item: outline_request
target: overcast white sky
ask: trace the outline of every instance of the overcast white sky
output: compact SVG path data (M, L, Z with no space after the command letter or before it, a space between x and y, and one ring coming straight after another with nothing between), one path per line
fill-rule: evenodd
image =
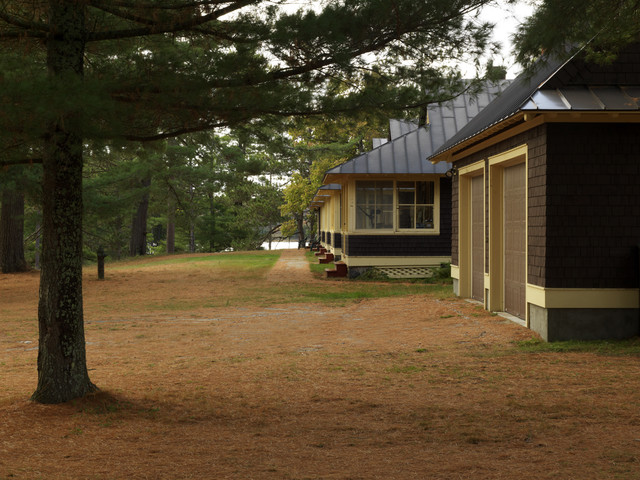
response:
M508 71L507 78L515 78L519 72L520 68L513 59L511 53L511 37L516 30L518 25L534 11L534 4L540 2L540 0L521 0L515 5L507 5L506 1L502 0L496 0L496 7L486 7L481 11L480 20L495 24L494 33L493 37L495 41L499 41L502 45L502 51L500 56L494 59L494 64L507 66ZM285 9L296 10L300 8L307 8L310 6L316 6L320 8L320 2L317 0L289 0ZM471 77L475 75L474 67L470 65L466 68L461 65L464 77Z
M482 12L480 18L481 20L495 24L493 39L501 43L502 47L501 57L494 58L494 64L507 66L508 71L507 78L514 78L520 71L520 66L516 64L511 54L511 37L517 29L518 25L524 21L528 16L532 14L535 8L530 0L522 0L515 6L506 4L506 2L499 1L497 7L485 7ZM469 70L469 74L474 73Z

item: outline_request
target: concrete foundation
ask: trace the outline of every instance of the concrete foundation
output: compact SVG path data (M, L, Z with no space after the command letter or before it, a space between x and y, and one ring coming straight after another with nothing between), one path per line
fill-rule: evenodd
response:
M452 278L452 285L454 294L457 296L459 296L460 295L459 290L459 279Z
M530 329L536 332L545 340L551 342L555 341L578 340L618 339L630 338L640 333L639 309L547 309L530 303L529 315Z

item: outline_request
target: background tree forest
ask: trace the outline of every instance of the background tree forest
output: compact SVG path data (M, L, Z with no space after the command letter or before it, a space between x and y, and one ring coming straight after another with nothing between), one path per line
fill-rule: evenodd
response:
M200 132L162 141L87 145L83 178L84 215L83 238L85 261L93 262L100 247L113 260L138 255L207 252L259 249L276 235L292 236L302 232L302 240L311 238L314 227L314 215L307 208L327 169L371 149L372 138L387 136L387 118L381 113L356 119L352 117L288 119L261 125L257 128L236 128L221 132ZM42 174L40 164L6 166L0 174L2 232L7 233L2 250L8 258L3 263L3 273L39 267L42 220L41 196L38 192Z
M20 211L25 208L29 218L26 234L36 230L38 196L42 205L42 235L38 328L38 385L32 399L42 403L57 403L86 395L98 388L89 381L83 328L82 260L88 248L104 243L116 256L147 251L141 238L153 236L154 229L166 215L166 248L217 249L240 238L247 244L259 240L237 232L265 231L280 214L273 179L285 172L306 175L306 168L287 163L286 128L277 127L280 122L314 115L362 115L368 113L415 108L450 96L463 87L457 64L463 60L478 63L489 50L491 25L470 21L471 15L491 0L330 0L288 6L285 0L0 0L0 166L13 178L2 181L14 222L1 230L10 234L19 229ZM3 258L14 241L2 238ZM22 184L34 177L35 189ZM38 165L41 164L42 179L38 181ZM159 241L165 234L155 228Z

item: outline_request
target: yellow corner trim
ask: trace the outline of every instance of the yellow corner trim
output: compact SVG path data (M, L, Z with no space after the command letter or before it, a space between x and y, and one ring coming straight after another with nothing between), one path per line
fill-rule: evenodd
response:
M571 289L545 288L533 285L527 284L526 294L527 302L537 305L544 308L591 308L598 309L629 308L640 308L640 297L638 289Z
M460 276L460 267L456 265L451 265L451 277L459 280Z

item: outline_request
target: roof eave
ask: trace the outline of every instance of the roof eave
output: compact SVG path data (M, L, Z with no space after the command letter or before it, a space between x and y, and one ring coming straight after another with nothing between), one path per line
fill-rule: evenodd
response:
M514 114L488 127L472 136L467 138L448 148L428 158L433 164L444 162L452 163L454 155L463 150L490 137L498 134L517 124L520 124L526 120L527 113L519 111Z

